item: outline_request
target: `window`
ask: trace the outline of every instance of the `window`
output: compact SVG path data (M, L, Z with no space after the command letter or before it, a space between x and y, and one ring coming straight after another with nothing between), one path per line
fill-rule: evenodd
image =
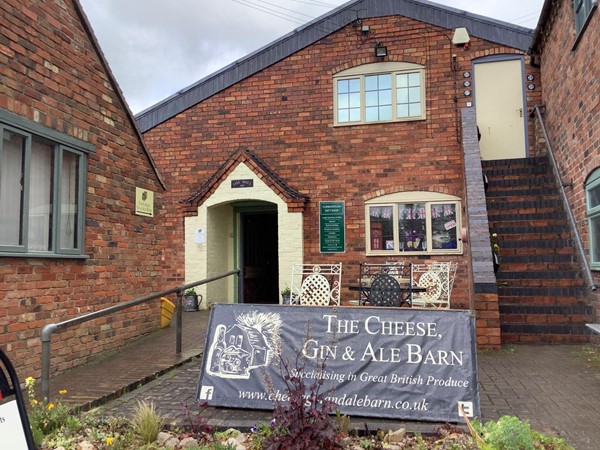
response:
M583 30L592 11L597 5L597 0L573 0L573 5L575 17L575 29L577 36Z
M87 154L93 146L4 111L0 109L0 133L2 137L0 144L0 254L18 256L83 255L85 188Z
M370 64L349 69L339 73L334 77L335 107L335 125L351 125L355 124L425 119L424 82L424 67L415 64L387 62Z
M596 169L591 175L586 183L587 208L587 212L589 224L590 244L590 264L593 270L600 270L600 169Z
M426 192L407 192L387 195L370 200L366 203L367 253L374 255L427 254L462 253L462 248L459 232L460 222L460 199L449 195Z

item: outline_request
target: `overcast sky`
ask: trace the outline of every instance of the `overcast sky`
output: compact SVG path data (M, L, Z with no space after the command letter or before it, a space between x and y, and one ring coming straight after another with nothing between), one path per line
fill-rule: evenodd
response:
M230 63L267 44L307 22L348 1L345 0L80 0L106 57L132 111L138 113ZM544 0L437 0L438 3L534 29Z

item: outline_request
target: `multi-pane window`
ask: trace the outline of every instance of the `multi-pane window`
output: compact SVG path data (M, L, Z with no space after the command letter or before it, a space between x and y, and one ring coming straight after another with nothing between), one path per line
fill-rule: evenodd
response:
M458 253L462 251L460 240L459 226L460 222L460 203L457 198L441 194L418 192L409 192L389 195L376 199L370 200L366 206L367 228L367 252L371 254L399 254L416 253L420 254L443 253Z
M593 8L597 7L597 0L573 0L573 5L575 17L575 22L576 34L579 34L584 27L593 9Z
M335 99L335 123L339 125L425 119L424 94L424 67L413 64L388 62L371 64L357 67L339 73L334 77Z
M587 212L589 224L590 246L590 251L591 267L594 269L600 269L600 169L596 169L592 174L586 183L587 203Z
M72 138L66 136L62 142L55 140L62 135L33 123L29 129L25 120L18 118L16 127L0 120L0 131L2 138L0 142L0 254L49 255L83 255L83 229L85 194L86 153L90 146L84 143L83 149L76 149ZM13 116L3 112L0 119ZM37 134L35 130L43 130Z

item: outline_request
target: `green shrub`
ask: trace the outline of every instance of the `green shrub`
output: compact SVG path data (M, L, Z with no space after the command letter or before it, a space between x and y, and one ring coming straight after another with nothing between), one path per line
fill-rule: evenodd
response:
M545 436L541 433L532 430L528 421L523 421L514 416L503 416L497 421L491 421L481 424L476 421L473 422L473 426L478 436L485 444L480 445L481 450L573 450L562 438Z
M76 420L72 418L70 407L60 401L54 402L48 402L46 398L42 401L38 401L35 397L35 379L32 377L27 377L25 383L27 390L27 394L30 406L28 412L28 416L33 437L35 444L39 446L46 436L65 426L70 425L71 427L76 426ZM65 395L68 391L60 390L59 395Z

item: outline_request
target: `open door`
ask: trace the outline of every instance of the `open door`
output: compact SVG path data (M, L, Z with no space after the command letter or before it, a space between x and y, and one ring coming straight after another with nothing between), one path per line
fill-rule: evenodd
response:
M527 157L527 141L526 127L527 113L524 92L523 69L523 60L519 59L492 59L474 63L474 82L477 125L481 134L480 147L482 160L488 160L522 158Z
M244 270L243 303L258 303L279 304L278 283L279 279L278 266L278 236L277 212L240 212L240 260Z

